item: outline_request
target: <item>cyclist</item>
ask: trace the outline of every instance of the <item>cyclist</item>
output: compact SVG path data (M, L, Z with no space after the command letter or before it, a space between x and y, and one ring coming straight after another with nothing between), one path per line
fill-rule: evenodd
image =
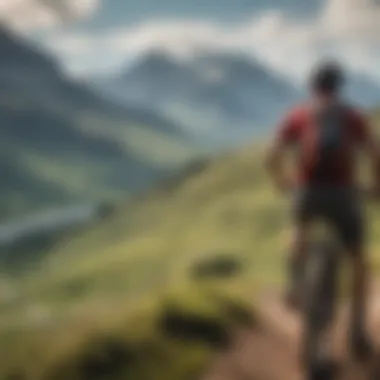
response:
M365 230L360 197L357 191L357 179L355 175L355 167L357 160L355 153L358 147L362 147L372 163L374 182L373 192L378 195L380 188L380 151L369 122L362 112L344 101L342 91L345 81L345 72L337 62L325 62L316 67L309 79L310 99L287 114L278 127L267 156L267 164L270 174L276 185L283 192L293 191L295 196L292 213L294 232L289 261L289 287L285 298L289 307L297 308L300 303L300 284L308 246L308 229L311 221L318 217L324 217L337 232L349 256L352 270L352 305L350 342L354 355L366 357L372 350L365 328L367 283L368 277L367 256L365 250ZM298 152L296 162L296 175L294 180L286 173L284 163L286 149L290 146L296 147Z

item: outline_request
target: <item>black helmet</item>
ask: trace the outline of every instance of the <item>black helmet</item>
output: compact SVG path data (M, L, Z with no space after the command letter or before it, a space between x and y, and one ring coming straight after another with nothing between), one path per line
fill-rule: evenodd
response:
M313 89L320 92L335 92L339 91L344 84L345 80L344 70L338 63L334 62L324 62L316 67L313 72L310 79L310 84Z

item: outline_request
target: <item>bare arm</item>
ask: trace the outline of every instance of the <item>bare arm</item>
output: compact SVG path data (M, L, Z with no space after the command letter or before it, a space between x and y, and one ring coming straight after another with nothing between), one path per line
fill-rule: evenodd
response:
M277 188L282 191L286 191L288 187L289 183L286 178L285 167L286 149L287 147L285 143L282 139L276 138L271 144L268 149L266 160L266 168L271 178L274 182Z
M293 122L292 117L288 115L278 128L277 132L270 144L265 159L265 166L271 178L274 182L277 188L281 191L287 191L291 185L290 179L287 175L285 170L286 156L289 144L295 138L295 126Z
M365 142L365 149L370 160L371 165L372 177L373 185L377 195L380 195L380 145L377 136L372 132L368 137Z
M372 185L377 194L380 195L380 143L378 138L372 126L365 118L360 119L361 126L360 130L361 132L360 139L362 143L363 151L370 161L371 169Z

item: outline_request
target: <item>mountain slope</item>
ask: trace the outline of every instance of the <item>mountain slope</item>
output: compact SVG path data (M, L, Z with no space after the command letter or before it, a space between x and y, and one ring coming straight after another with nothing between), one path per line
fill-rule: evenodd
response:
M96 94L83 84L71 81L63 76L57 63L48 56L34 47L28 45L4 29L0 29L0 50L3 54L0 64L0 142L4 164L0 168L0 175L6 175L7 183L1 182L0 217L12 214L12 210L25 211L31 207L91 199L95 201L104 197L127 194L144 188L156 180L168 174L194 154L193 149L176 124L155 112L136 107L122 107ZM20 205L14 208L9 205L16 202Z
M21 92L29 101L49 109L80 112L97 110L100 116L104 115L114 118L119 118L123 121L146 124L146 127L160 128L165 132L174 134L178 133L177 125L168 119L156 113L136 107L122 107L108 101L98 93L95 93L83 83L64 77L57 62L44 52L39 50L36 46L28 45L6 30L0 28L0 46L4 56L0 64L1 99L7 100L7 94L11 99L20 97Z

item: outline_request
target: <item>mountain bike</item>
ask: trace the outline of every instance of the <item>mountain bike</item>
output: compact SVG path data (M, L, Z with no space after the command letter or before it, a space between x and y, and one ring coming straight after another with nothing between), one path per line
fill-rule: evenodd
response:
M323 223L323 229L314 229L313 243L307 258L303 279L301 310L303 317L304 326L301 358L307 374L307 380L329 380L334 378L338 369L331 359L332 343L331 330L335 315L338 300L339 270L342 257L342 246L335 235L329 229L327 224ZM368 190L360 190L366 198L374 196Z

